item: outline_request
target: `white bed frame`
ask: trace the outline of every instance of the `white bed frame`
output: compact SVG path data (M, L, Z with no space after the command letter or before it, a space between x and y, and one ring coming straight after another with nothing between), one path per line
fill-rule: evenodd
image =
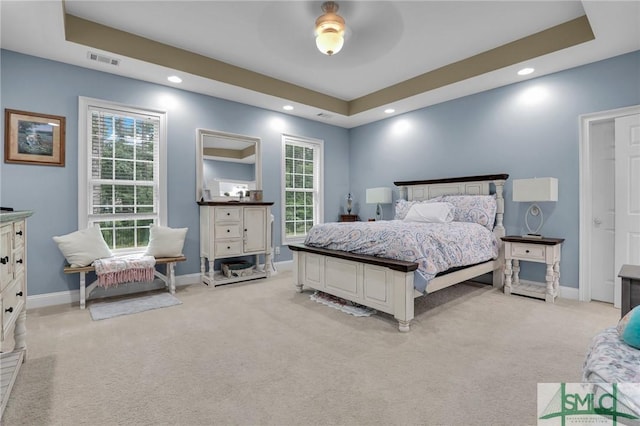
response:
M294 259L294 284L300 293L305 286L393 315L397 319L400 332L408 332L414 315L414 298L419 297L493 271L493 286L500 289L503 284L503 245L500 238L506 235L503 223L504 209L503 188L508 175L501 174L393 183L406 193L409 201L430 199L439 195L464 194L473 195L489 195L493 184L497 202L496 220L493 232L500 242L500 253L497 259L438 276L430 281L424 294L414 290L414 272L417 268L417 263L401 261L300 245L290 245Z

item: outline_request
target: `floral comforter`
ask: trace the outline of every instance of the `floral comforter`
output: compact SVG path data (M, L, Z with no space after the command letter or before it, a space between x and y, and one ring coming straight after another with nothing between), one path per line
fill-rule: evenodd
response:
M583 367L583 382L597 382L614 383L631 382L640 383L640 349L636 349L628 345L621 339L616 327L609 327L594 337L590 345ZM638 395L638 404L640 407L640 395Z
M414 262L419 264L417 272L424 278L424 285L438 274L452 268L471 265L498 258L499 244L494 234L482 225L466 222L431 223L406 222L399 220L390 221L329 223L316 225L312 227L305 241L305 245L381 257ZM425 288L415 288L423 293Z

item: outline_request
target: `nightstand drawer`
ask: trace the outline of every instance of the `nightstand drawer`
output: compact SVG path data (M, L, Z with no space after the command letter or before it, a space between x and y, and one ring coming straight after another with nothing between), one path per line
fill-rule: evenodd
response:
M538 260L545 261L545 247L540 245L532 244L525 244L520 243L516 244L511 244L511 257L515 258L526 259Z
M238 207L220 207L215 210L215 223L235 222L239 222L241 217L241 209Z

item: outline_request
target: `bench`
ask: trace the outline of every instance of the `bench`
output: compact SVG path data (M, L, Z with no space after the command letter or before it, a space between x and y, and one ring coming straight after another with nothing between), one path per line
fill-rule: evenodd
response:
M154 275L163 281L171 294L175 294L175 273L174 268L176 263L179 262L186 261L186 256L181 256L179 257L156 258L156 265L162 264L166 265L165 274L163 274L157 270L154 271ZM80 308L85 309L87 299L91 293L98 285L98 280L95 281L87 287L86 284L86 273L95 271L94 266L90 265L88 266L78 267L64 266L64 273L68 274L75 273L80 273Z

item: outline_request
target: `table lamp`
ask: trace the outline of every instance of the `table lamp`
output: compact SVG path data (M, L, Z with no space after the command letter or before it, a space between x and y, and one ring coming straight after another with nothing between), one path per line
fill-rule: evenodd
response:
M384 187L380 187L376 188L371 188L366 190L366 204L376 204L376 220L381 220L383 217L381 204L390 204L392 201L392 192L390 188Z
M558 181L556 178L547 177L543 178L519 179L513 180L513 189L512 194L514 202L533 202L527 210L525 214L525 223L528 233L522 237L529 238L542 238L540 232L544 221L542 211L536 202L554 202L558 200ZM539 222L536 228L532 229L529 223L529 216L539 216Z

